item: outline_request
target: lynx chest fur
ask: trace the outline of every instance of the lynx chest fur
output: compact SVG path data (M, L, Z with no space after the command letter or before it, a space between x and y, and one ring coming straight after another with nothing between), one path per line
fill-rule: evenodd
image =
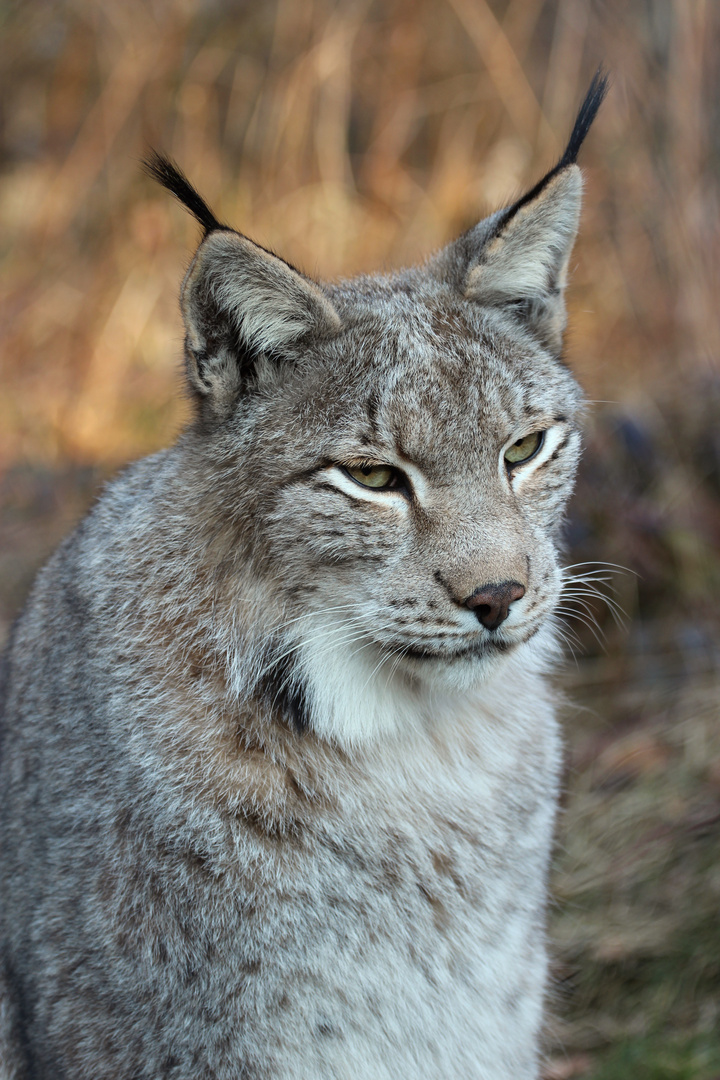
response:
M565 318L563 289L580 210L581 180L575 157L606 90L599 77L592 84L561 162L523 198L479 224L419 268L332 285L317 283L218 221L178 170L159 156L148 167L199 219L206 232L181 289L188 377L196 419L172 448L129 468L42 570L11 638L3 668L0 784L0 1080L257 1080L530 1079L538 1076L545 978L544 907L561 754L547 672L557 655L552 618L562 585L557 536L578 460L580 391L560 357Z

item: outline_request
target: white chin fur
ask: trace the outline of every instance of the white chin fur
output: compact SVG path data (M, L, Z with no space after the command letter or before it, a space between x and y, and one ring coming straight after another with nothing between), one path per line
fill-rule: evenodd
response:
M310 724L318 736L348 748L385 738L428 730L464 703L457 699L471 697L481 688L484 699L497 681L506 692L508 678L514 683L524 675L539 675L548 669L558 652L551 629L543 628L533 639L531 648L522 644L504 653L498 652L479 657L462 657L456 660L401 660L393 653L384 654L374 642L346 644L340 630L336 636L325 635L321 650L309 643L298 651L298 658L306 690Z

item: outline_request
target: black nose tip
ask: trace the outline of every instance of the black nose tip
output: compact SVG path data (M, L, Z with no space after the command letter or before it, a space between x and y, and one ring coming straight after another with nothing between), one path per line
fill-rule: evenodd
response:
M493 630L500 626L508 616L510 604L524 595L526 589L520 583L512 581L480 586L465 602L465 606L474 612L479 621L489 630Z

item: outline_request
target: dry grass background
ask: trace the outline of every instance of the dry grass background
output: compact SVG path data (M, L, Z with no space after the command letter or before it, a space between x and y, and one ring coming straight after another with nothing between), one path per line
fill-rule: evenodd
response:
M580 622L581 657L565 678L583 709L570 712L567 802L556 867L557 1022L549 1036L552 1077L707 1079L720 1076L720 868L720 661L718 651L720 548L719 106L720 6L705 0L280 0L260 4L223 0L0 0L0 265L2 394L0 398L0 620L8 624L38 562L82 511L99 479L123 462L168 443L186 416L178 379L181 333L176 303L178 284L197 238L194 224L139 172L138 161L150 145L174 155L223 218L314 274L340 276L416 260L537 179L560 151L589 78L600 60L610 69L614 85L582 154L588 190L571 285L568 357L592 400L587 454L569 524L569 562L602 559L631 568L614 583L631 625L618 631L601 605L593 610L607 641L601 649Z

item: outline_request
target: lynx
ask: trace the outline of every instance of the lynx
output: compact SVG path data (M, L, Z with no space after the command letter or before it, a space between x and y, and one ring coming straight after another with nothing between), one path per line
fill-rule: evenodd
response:
M565 282L582 199L577 154L607 89L601 74L594 78L560 162L522 198L482 221L418 268L331 284L319 283L219 221L176 166L156 154L147 167L197 218L205 232L180 291L187 379L195 417L174 446L126 469L41 571L11 637L4 664L0 793L1 1080L529 1080L539 1075L546 968L544 914L561 753L549 672L559 652L553 614L563 583L557 539L579 456L582 393L562 359Z

